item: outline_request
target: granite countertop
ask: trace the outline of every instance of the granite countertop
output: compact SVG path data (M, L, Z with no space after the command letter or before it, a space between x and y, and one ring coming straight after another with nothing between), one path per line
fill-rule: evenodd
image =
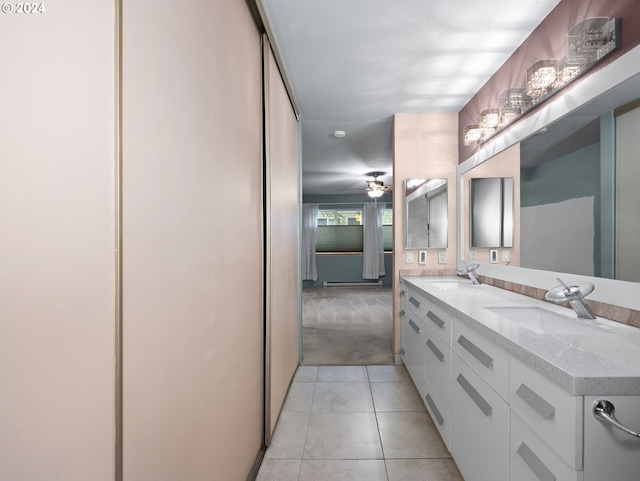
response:
M488 285L473 285L470 280L459 277L443 277L402 277L403 281L421 290L425 296L459 320L573 395L640 395L640 329L599 317L594 320L579 319L572 309L532 298ZM571 319L567 325L571 327L573 321L580 324L563 332L545 333L523 327L486 308L510 306L526 306L543 308Z

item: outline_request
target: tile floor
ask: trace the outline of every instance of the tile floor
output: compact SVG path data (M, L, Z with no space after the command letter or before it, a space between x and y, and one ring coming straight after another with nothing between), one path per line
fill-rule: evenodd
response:
M443 442L404 366L392 365L374 366L300 366L296 373L277 425L271 445L268 449L257 477L258 481L464 481Z

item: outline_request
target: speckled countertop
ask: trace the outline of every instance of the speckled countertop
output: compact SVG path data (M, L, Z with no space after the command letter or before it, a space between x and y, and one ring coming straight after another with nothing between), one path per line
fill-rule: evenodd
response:
M599 317L594 320L578 319L572 309L535 299L488 285L472 285L470 280L458 277L402 277L403 281L421 290L425 296L459 320L570 393L576 395L640 395L640 329ZM540 307L567 317L581 325L562 333L542 333L523 327L485 308L523 306Z

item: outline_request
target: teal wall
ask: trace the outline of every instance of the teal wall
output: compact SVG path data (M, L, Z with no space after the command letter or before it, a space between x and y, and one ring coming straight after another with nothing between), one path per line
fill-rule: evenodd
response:
M316 255L318 277L317 281L303 281L303 287L322 287L323 281L361 281L363 266L361 255ZM321 205L340 207L361 207L363 203L374 201L365 194L350 194L348 195L303 195L303 203L317 203ZM385 276L380 277L385 287L391 287L393 276L393 256L389 254L385 256ZM392 194L385 194L377 201L386 203L387 207L391 207Z
M303 288L314 287L322 287L323 281L362 281L362 276L363 264L361 255L317 255L317 269L318 277L317 281L303 281ZM385 276L380 277L385 287L392 287L393 271L393 255L385 255Z
M594 275L602 276L601 244L602 240L601 213L601 146L599 142L544 163L536 167L521 171L521 196L520 200L522 208L557 203L568 200L586 197L594 197L593 218L594 222L593 255ZM571 215L571 212L558 212L559 217Z

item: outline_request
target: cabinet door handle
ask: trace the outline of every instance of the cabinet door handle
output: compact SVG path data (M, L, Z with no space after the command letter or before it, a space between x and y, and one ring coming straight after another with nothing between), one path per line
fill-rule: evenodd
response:
M481 395L469 382L461 373L457 377L457 381L463 389L470 397L479 408L488 418L492 413L492 407Z
M487 368L492 367L494 359L491 357L464 336L462 334L457 341L458 343Z
M400 316L403 317L406 315L406 312L403 310L400 311Z
M555 415L555 408L543 398L527 386L525 384L521 384L516 393L522 400L547 421L549 419Z
M408 323L413 329L418 335L421 331L420 327L417 325L415 323L411 318L408 322Z
M409 302L410 302L417 308L419 308L421 304L418 300L411 296L410 295Z
M400 296L404 296L406 295L406 291L404 289L400 291Z
M439 411L430 395L428 393L425 395L425 399L427 403L431 409L439 425L442 426L444 422L444 419Z
M540 481L555 481L556 477L531 449L526 443L522 442L517 450L518 454Z
M445 356L429 338L426 343L426 344L440 362L444 362Z
M445 321L444 321L439 317L431 311L427 312L427 317L435 324L440 328L443 328L445 325Z
M614 405L610 401L603 399L599 399L593 406L593 415L600 421L609 424L636 438L640 438L640 432L636 432L628 428L619 422L616 418Z

